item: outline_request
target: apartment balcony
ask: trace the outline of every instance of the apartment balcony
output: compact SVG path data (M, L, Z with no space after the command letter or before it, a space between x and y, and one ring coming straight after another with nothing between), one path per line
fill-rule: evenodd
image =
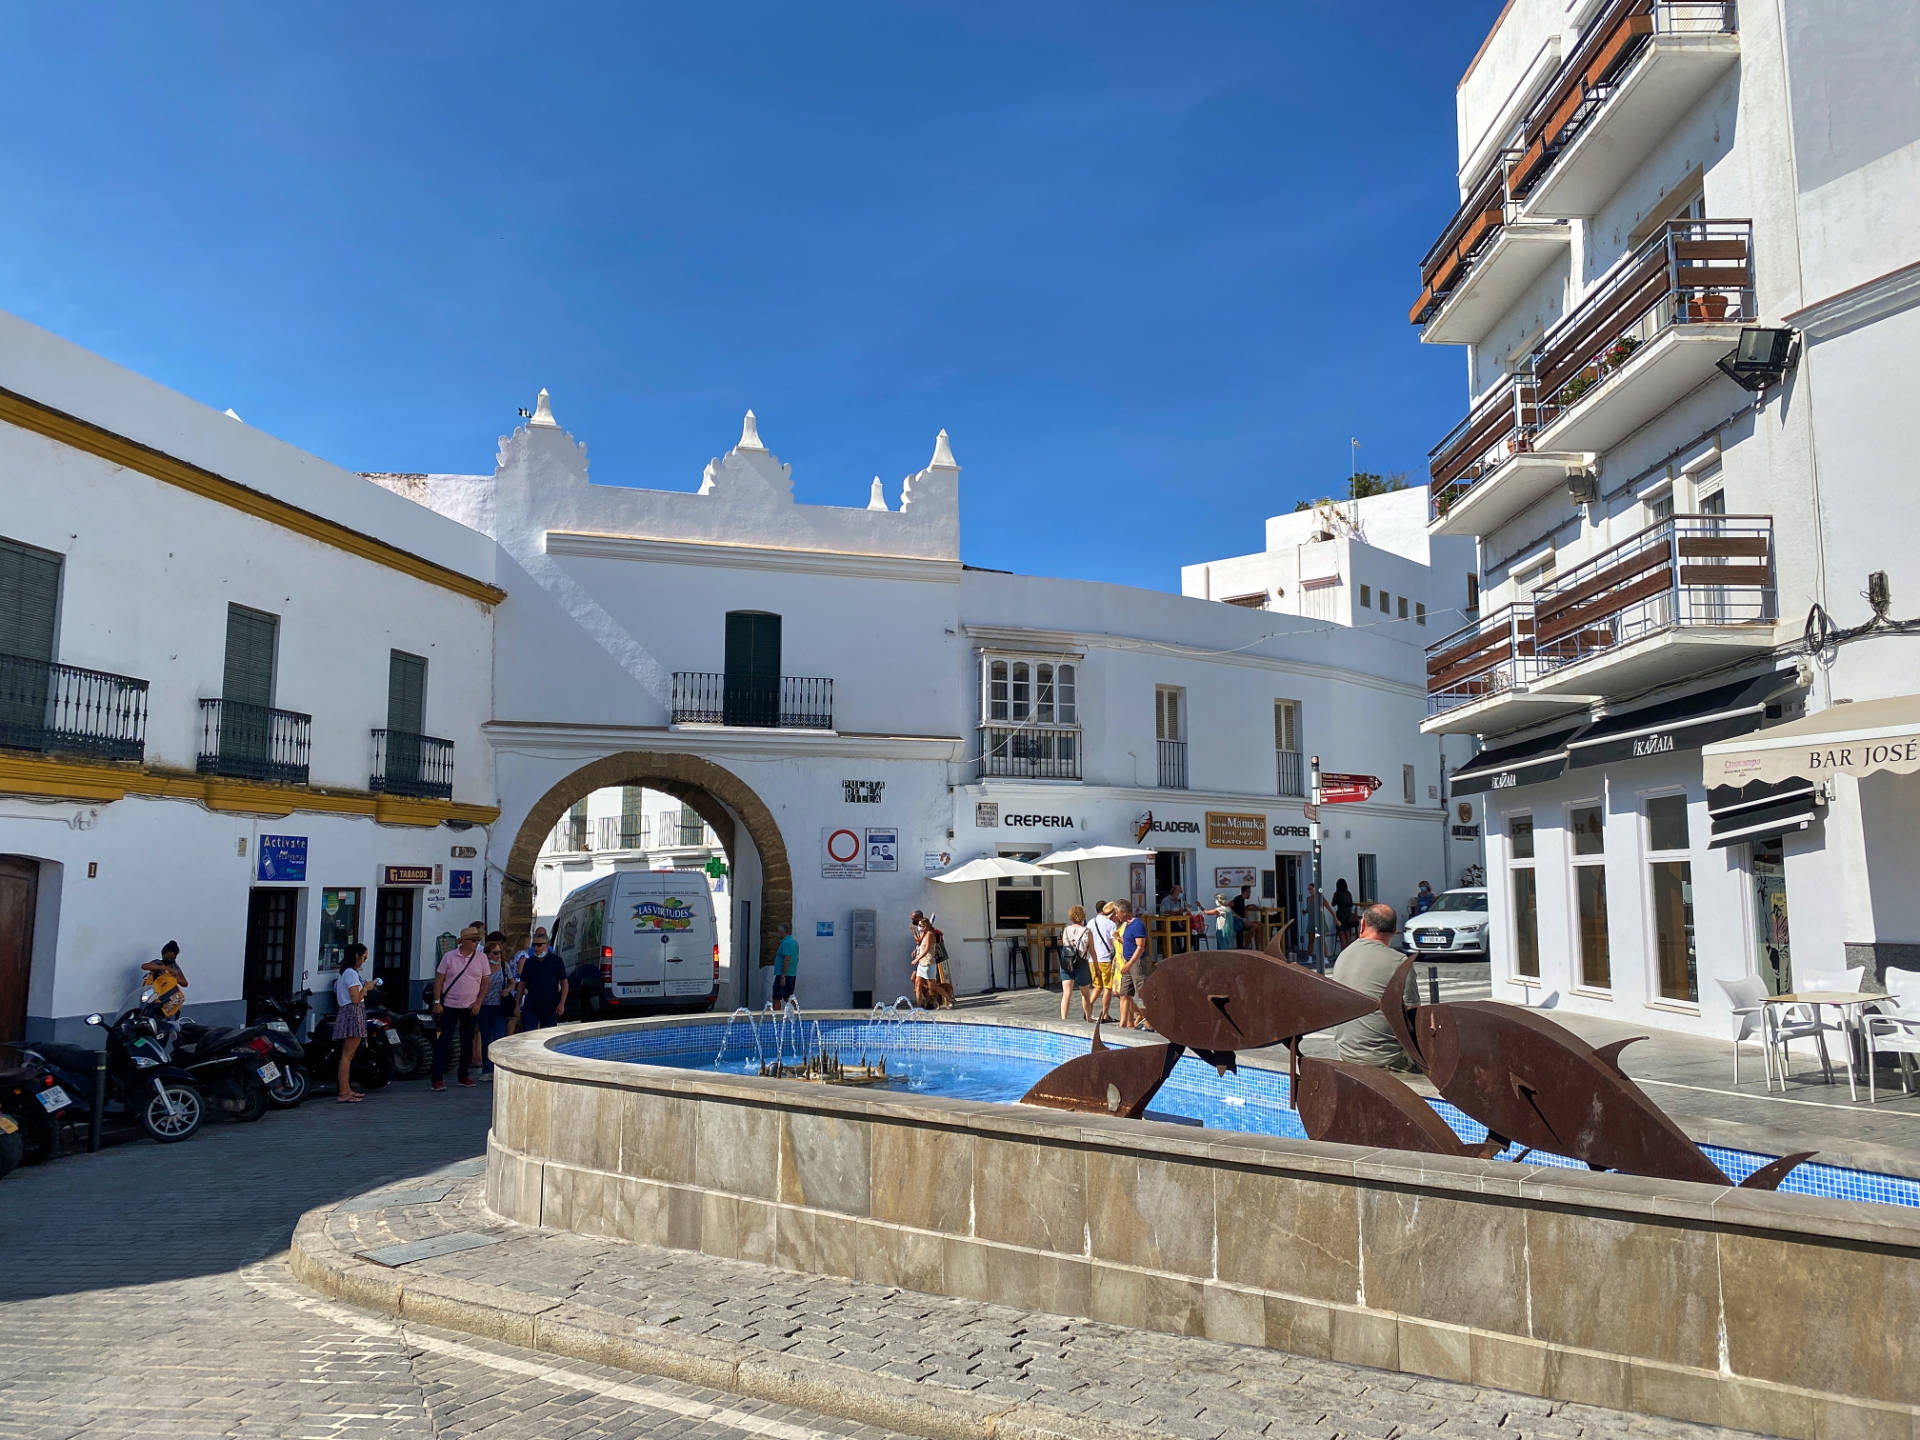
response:
M594 818L591 848L594 852L645 851L649 846L650 825L648 817L629 819L619 816L602 816Z
M98 760L139 762L143 759L148 681L11 655L0 655L0 748L80 756Z
M1306 784L1307 774L1302 753L1298 751L1277 750L1277 795L1284 797L1303 797L1307 794Z
M1605 452L1715 374L1717 362L1737 345L1741 326L1754 323L1750 221L1677 221L1666 226L1612 268L1571 313L1550 330L1531 360L1538 405L1534 447L1545 452Z
M828 731L833 729L833 679L817 677L732 677L716 672L672 672L671 722L677 724Z
M1740 58L1734 0L1613 0L1589 27L1523 123L1519 151L1508 184L1524 215L1534 220L1581 218L1594 215Z
M1521 214L1509 190L1508 178L1520 151L1502 151L1421 263L1422 293L1410 312L1411 322L1422 327L1422 343L1463 344L1478 342L1556 259L1569 252L1572 226L1562 221L1530 219Z
M1535 651L1535 606L1521 601L1485 616L1432 644L1427 651L1428 719L1422 724L1423 733L1499 733L1576 709L1578 701L1534 695L1533 684L1550 666Z
M1021 723L984 725L979 729L982 778L1017 778L1077 781L1081 779L1081 732L1078 726L1057 726Z
M1580 457L1539 453L1532 444L1538 416L1532 377L1523 375L1504 378L1431 452L1429 458L1434 534L1487 534L1563 484Z
M374 749L373 766L368 788L374 792L411 797L451 800L453 791L454 742L445 739L395 730L377 729L372 732Z
M311 746L311 715L219 699L207 699L200 701L202 732L196 766L198 772L234 778L293 784L308 784Z
M1177 789L1188 789L1187 744L1183 741L1162 739L1157 741L1158 757L1158 784L1160 788Z
M1535 695L1579 697L1626 695L1773 648L1776 610L1770 516L1683 515L1663 520L1538 588L1533 595L1535 653L1543 668L1530 687Z

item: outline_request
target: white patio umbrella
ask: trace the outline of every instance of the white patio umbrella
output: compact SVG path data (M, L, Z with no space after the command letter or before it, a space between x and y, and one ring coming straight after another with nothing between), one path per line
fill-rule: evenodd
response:
M986 922L986 939L989 961L989 994L998 993L993 964L993 938L994 932L991 895L993 882L1003 878L1028 878L1061 876L1067 872L1007 857L987 856L970 861L947 872L929 878L939 883L950 884L982 882Z
M1072 865L1082 907L1085 903L1083 873L1078 867L1084 862L1091 861L1148 857L1157 853L1152 850L1109 845L1089 846L1067 848L1042 856L1037 863L1043 865Z

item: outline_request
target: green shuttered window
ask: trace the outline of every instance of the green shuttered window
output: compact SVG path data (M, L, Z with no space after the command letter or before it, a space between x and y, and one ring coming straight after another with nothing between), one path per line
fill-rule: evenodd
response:
M61 566L60 555L0 538L0 653L49 663L53 661Z

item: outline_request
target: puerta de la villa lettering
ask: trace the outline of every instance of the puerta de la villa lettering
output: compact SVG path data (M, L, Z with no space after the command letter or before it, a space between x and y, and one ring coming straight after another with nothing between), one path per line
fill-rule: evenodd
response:
M883 802L885 782L881 780L842 780L844 804L879 804Z

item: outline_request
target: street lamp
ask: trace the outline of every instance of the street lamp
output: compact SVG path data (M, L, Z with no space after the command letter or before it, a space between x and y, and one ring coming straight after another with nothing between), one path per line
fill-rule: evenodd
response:
M1736 383L1750 391L1758 392L1779 383L1795 362L1797 345L1794 332L1787 328L1746 327L1742 329L1736 349L1717 361L1718 368Z

